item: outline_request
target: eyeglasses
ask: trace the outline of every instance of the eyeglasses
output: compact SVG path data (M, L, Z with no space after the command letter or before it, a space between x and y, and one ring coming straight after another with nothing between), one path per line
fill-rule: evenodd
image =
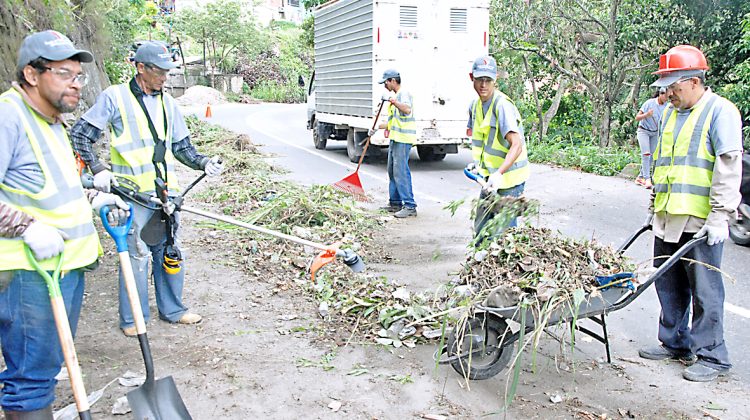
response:
M676 86L681 83L691 79L694 77L684 77L686 78L682 78L677 81L666 87L667 90L675 90Z
M44 69L54 74L63 80L70 83L74 83L78 82L81 86L85 86L88 81L88 75L84 73L80 73L76 74L70 70L62 68L57 68L45 67Z
M169 70L165 70L154 66L149 65L145 65L146 68L155 74L160 77L165 77L169 74Z

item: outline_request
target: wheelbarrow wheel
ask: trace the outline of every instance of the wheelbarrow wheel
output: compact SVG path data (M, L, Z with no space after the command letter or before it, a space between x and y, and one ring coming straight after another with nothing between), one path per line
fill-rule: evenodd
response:
M447 347L448 351L448 356L452 357L451 366L460 374L471 380L481 380L490 378L498 374L508 365L513 353L513 344L508 342L508 338L512 335L505 321L496 317L482 314L467 320L463 326L459 325L453 330L448 339ZM505 333L505 345L500 344Z

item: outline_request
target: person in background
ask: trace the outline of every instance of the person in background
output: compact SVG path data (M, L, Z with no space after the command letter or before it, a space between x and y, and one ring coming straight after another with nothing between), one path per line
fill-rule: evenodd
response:
M413 115L413 100L412 95L401 87L401 77L399 72L393 68L385 71L380 82L390 93L383 96L383 101L388 101L388 120L377 128L388 130L390 141L388 151L387 169L389 177L389 204L381 209L393 213L396 218L416 217L417 213L412 186L411 173L409 167L409 155L411 148L416 143L416 121ZM377 130L369 129L367 135L372 136Z
M652 157L657 144L660 124L662 115L667 105L666 87L661 87L656 90L654 97L647 100L641 107L635 119L638 123L637 134L637 139L642 155L642 163L641 170L635 182L647 189L652 189L651 170L653 159Z

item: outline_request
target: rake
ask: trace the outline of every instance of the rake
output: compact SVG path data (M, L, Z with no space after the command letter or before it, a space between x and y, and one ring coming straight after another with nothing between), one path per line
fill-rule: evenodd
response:
M370 199L366 194L362 186L358 173L370 143L370 137L368 136L357 166L354 172L339 181L330 185L341 192L353 195L355 200L369 203ZM385 101L381 101L380 105L373 122L372 129L375 129L382 109Z

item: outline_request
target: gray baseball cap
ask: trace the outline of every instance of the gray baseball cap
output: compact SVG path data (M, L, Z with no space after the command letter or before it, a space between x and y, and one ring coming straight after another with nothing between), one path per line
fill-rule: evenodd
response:
M661 74L659 78L649 86L654 87L665 88L675 83L682 79L688 78L695 77L705 78L705 71L703 70L689 69L691 70L677 70L672 72Z
M161 41L146 41L138 47L133 60L137 63L149 64L164 70L172 69L177 67L177 64L173 62L167 44Z
M497 77L498 69L496 61L493 57L489 56L480 56L475 60L473 64L471 73L474 78L484 77L488 77L495 81Z
M49 30L28 35L23 41L19 50L18 57L17 68L20 70L36 59L41 58L51 61L60 61L76 57L81 62L86 63L91 62L95 59L89 51L77 49L68 37L56 31Z
M400 77L400 73L397 70L393 69L389 69L384 71L382 78L378 83L381 84L385 83L386 80L393 78Z

